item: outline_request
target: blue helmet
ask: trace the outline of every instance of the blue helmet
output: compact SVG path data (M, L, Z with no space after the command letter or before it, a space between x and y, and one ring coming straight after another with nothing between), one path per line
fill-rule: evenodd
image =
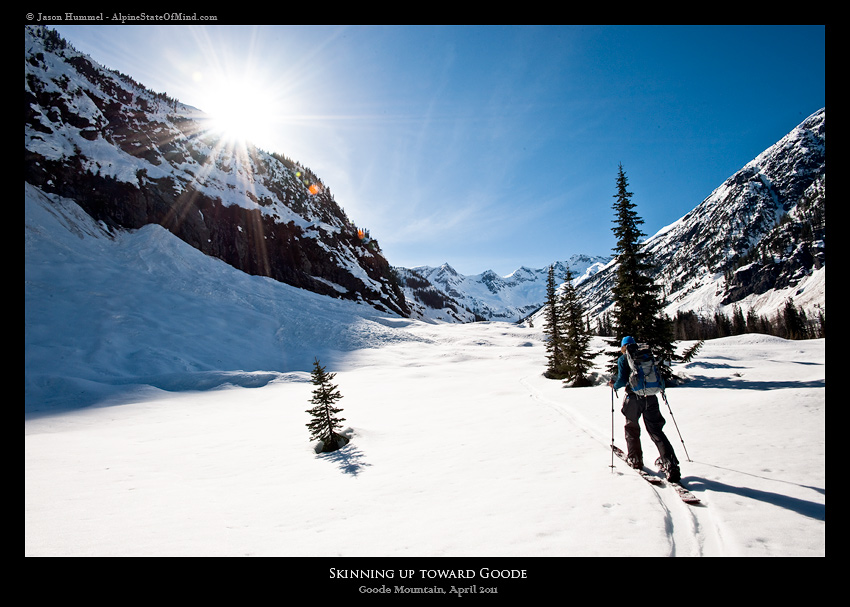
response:
M622 339L621 343L621 347L624 346L631 344L636 344L636 342L634 338L630 336L627 336Z

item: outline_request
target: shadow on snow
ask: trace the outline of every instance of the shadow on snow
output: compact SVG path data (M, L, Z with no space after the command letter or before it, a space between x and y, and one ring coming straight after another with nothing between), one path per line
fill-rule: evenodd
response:
M744 487L735 486L713 480L690 476L682 479L689 489L695 492L707 491L732 494L770 504L819 521L825 521L825 504L793 497L779 493ZM825 495L825 490L812 487L810 488Z

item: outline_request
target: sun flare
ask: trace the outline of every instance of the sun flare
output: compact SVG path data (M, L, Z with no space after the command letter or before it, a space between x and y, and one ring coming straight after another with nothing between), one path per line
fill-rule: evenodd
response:
M212 86L206 95L207 100L203 109L210 116L210 131L218 134L229 144L261 144L275 116L274 104L268 92L259 84L245 81L232 80L220 82Z

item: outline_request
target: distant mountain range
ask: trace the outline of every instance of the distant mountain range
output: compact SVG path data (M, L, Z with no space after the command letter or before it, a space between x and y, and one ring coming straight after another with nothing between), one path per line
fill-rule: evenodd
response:
M545 299L548 268L533 269L522 267L508 276L502 277L490 270L477 275L465 276L459 274L447 263L436 268L425 266L410 269L394 268L413 316L422 319L441 320L451 322L467 322L486 320L517 321L538 309ZM552 263L557 284L564 282L568 266L575 282L580 282L597 272L609 262L611 258L575 255L567 260Z

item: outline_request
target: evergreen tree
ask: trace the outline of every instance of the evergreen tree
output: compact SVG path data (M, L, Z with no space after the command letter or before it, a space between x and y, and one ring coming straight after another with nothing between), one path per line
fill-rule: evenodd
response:
M825 316L822 310L819 310L818 312L816 324L816 338L825 338Z
M758 333L763 331L763 321L756 312L754 308L750 308L746 316L746 329L747 333Z
M781 323L784 329L784 337L788 339L795 340L805 339L808 337L807 332L807 321L805 311L796 307L792 299L788 298L781 313Z
M544 304L544 334L546 338L546 347L548 364L546 374L550 378L563 379L564 347L561 331L561 323L559 319L559 304L555 285L554 266L549 266L546 287L546 300Z
M628 191L628 180L620 164L617 181L617 192L614 196L615 226L612 230L616 237L616 245L613 251L617 259L616 281L612 291L615 304L614 309L615 334L618 340L628 335L650 345L657 360L663 363L659 365L663 378L669 382L671 375L669 368L663 361L672 360L674 353L673 344L673 323L663 312L663 300L660 287L651 277L654 269L648 254L643 249L641 238L646 235L638 227L644 223L635 210L636 206L631 200L633 193ZM616 369L616 359L619 355L619 349L615 354L613 365Z
M704 343L704 340L700 340L684 352L681 358L681 362L686 363L690 362L696 355L702 347Z
M596 329L597 335L604 337L612 337L612 329L611 325L610 312L606 311L597 317L597 325Z
M590 354L590 333L584 318L584 310L575 290L572 274L568 267L566 274L564 287L559 310L561 329L560 333L563 340L563 361L562 369L565 380L573 387L580 387L592 385L588 374L592 366L592 360L597 354Z
M616 305L614 309L614 324L619 337L627 335L638 336L644 327L641 311L642 294L648 290L650 282L647 276L650 270L646 253L641 251L640 239L645 235L639 228L643 221L634 210L636 206L631 200L633 193L628 191L628 180L620 164L617 182L617 192L614 197L615 226L612 230L616 238L616 245L613 251L617 259L616 281L612 291Z
M732 335L732 323L724 313L718 310L714 314L714 321L716 329L716 333L717 337L727 337Z
M342 398L337 386L331 383L336 374L327 372L325 368L321 366L319 360L315 359L313 371L311 373L311 382L316 387L313 391L313 396L310 402L316 406L306 411L314 417L312 421L306 425L310 431L310 440L321 440L323 444L323 452L336 451L340 446L340 441L345 441L345 437L335 432L345 418L335 417L343 410L335 406L336 402Z
M740 335L746 333L746 320L740 307L737 303L733 305L732 328L732 335Z

